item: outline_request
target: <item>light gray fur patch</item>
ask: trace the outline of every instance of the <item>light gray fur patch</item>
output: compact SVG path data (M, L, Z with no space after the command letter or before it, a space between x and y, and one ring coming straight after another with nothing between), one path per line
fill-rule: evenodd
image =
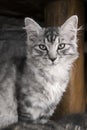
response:
M17 112L17 108L16 93L15 87L16 75L16 69L14 65L10 63L6 63L4 64L2 65L4 66L0 66L0 128L6 127L7 125L17 122L18 118Z

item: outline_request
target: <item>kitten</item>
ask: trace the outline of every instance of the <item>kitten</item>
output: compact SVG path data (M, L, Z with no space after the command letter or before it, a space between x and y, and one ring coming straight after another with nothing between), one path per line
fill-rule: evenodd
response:
M30 121L34 123L46 123L51 115L53 114L57 104L59 103L61 99L63 94L66 90L70 77L70 72L74 61L78 58L77 43L77 33L78 17L75 15L71 17L60 27L54 27L42 28L33 20L29 18L25 18L25 27L27 34L27 56L23 74L22 73L21 78L18 82L18 106L19 120Z

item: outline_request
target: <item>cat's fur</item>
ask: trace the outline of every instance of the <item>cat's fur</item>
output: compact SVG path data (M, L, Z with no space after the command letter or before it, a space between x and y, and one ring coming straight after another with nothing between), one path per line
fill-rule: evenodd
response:
M4 127L8 125L18 121L17 106L17 104L15 92L15 87L16 75L16 71L15 67L11 62L7 61L7 62L0 63L0 128Z
M62 123L61 125L58 124L53 122L49 122L54 124L50 125L49 124L47 125L41 125L37 124L36 126L34 123L34 125L27 123L20 123L12 125L7 128L3 129L4 130L87 130L87 128L85 128L81 126L69 124L66 124L66 125Z
M33 20L29 18L25 18L25 27L27 34L27 57L25 65L24 72L18 86L18 90L19 94L18 99L18 106L19 120L24 120L28 121L29 120L35 123L46 123L49 118L53 113L56 107L56 106L60 101L62 97L62 96L66 89L70 78L70 72L74 61L78 58L77 43L77 33L78 17L76 16L72 16L60 27L54 27L42 28Z
M47 124L44 125L40 124L32 124L31 122L31 124L27 122L20 122L13 125L6 127L8 128L2 129L5 130L50 130L48 129L53 130L87 130L87 114L85 113L78 113L76 114L68 115L64 117L58 121L48 121Z

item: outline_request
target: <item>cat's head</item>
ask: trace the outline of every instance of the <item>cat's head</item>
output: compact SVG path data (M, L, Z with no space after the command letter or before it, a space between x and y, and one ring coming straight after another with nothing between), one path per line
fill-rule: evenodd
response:
M27 33L27 37L28 53L28 57L32 59L33 63L34 61L37 62L38 64L47 65L56 65L60 63L63 64L66 62L67 63L72 63L76 58L77 60L78 55L77 46L77 35L78 17L75 15L71 17L60 27L52 27L44 28L40 27L40 25L30 18L25 18L25 28Z

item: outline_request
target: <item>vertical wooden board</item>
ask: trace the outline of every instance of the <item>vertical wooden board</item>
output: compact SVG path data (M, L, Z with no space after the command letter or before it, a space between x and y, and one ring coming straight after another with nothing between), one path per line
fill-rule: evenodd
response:
M84 112L85 110L85 95L84 78L84 56L83 52L84 40L84 30L82 30L78 32L78 50L80 55L78 60L74 63L71 73L71 78L66 92L65 92L61 102L60 103L57 108L53 117L55 119L56 119L66 114L81 112ZM46 26L59 26L63 24L66 19L73 15L78 15L79 20L79 24L78 26L84 25L84 9L83 0L59 0L51 2L45 7L45 22Z

